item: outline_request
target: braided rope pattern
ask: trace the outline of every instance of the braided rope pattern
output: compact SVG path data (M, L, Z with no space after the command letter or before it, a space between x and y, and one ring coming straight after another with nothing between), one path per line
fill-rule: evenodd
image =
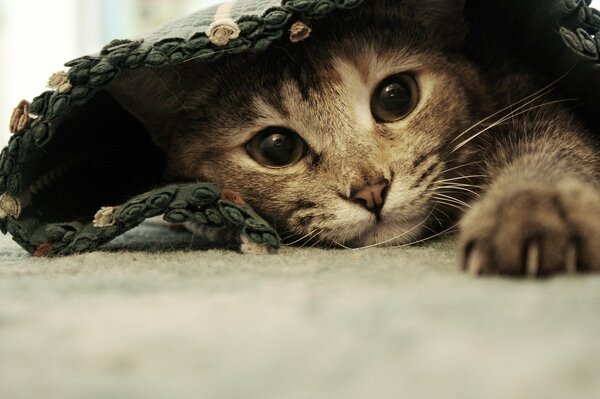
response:
M580 56L600 63L600 35L596 35L600 30L600 11L590 8L591 0L564 0L565 8L571 16L575 17L577 28L569 28L565 26L561 26L560 33L567 46Z
M236 21L241 31L239 37L222 46L214 46L203 31L199 31L188 38L168 38L152 43L141 40L114 40L101 50L99 55L81 57L67 63L67 76L71 86L68 92L49 90L36 97L31 104L29 111L34 117L26 130L14 135L0 155L0 190L18 198L23 190L39 178L29 165L38 163L45 146L51 141L57 127L57 121L64 116L73 108L89 101L97 91L107 86L124 70L173 64L191 60L206 62L216 61L225 54L234 54L249 51L262 51L283 37L293 19L307 21L323 17L336 9L352 9L362 4L365 0L282 0L280 7L270 7L262 16L252 15L241 16ZM248 207L242 207L220 200L205 209L194 202L194 198L187 189L172 186L165 191L160 190L129 201L119 208L116 226L102 229L77 223L38 226L41 222L35 218L26 220L10 218L0 221L0 229L5 233L10 232L18 243L33 254L40 245L45 245L44 255L63 255L89 251L140 224L144 219L165 213L165 219L172 222L193 221L197 223L223 226L247 235L255 243L278 249L280 241L275 231ZM187 192L185 199L167 202L164 196L168 191L178 198ZM247 0L247 9L260 5L256 0ZM163 200L164 206L151 205Z
M179 224L189 222L225 229L235 237L246 236L256 243L277 250L281 244L277 233L247 205L241 206L224 199L221 191L212 184L194 184L190 185L172 185L138 196L115 208L113 225L104 228L95 227L91 224L70 223L51 224L39 227L34 223L20 223L13 219L3 227L12 234L16 241L22 244L31 254L41 247L48 249L43 256L61 256L92 251L107 242L142 223L146 219L162 215L167 222Z

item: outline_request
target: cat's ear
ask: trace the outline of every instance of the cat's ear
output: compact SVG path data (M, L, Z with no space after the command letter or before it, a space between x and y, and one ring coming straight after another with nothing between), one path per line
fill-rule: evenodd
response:
M186 89L182 85L182 77L180 71L169 68L146 69L131 71L125 71L109 86L107 90L122 108L143 124L148 133L159 148L166 152L170 138L171 128L183 106L186 96Z

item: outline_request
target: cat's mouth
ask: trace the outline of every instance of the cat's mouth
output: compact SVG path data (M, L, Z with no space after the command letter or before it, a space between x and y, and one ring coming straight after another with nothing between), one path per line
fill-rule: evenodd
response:
M391 217L379 216L376 220L369 223L367 228L363 228L361 232L351 239L347 241L342 245L354 249L368 247L388 247L404 245L408 245L422 239L427 229L428 217L412 217L408 219L398 220Z

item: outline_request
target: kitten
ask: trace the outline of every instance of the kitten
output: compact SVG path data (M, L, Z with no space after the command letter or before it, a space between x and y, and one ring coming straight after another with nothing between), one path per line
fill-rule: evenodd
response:
M382 245L395 246L421 242L459 229L462 266L475 274L488 273L543 275L561 271L600 270L600 162L597 144L568 108L564 98L552 96L554 85L544 86L532 72L507 58L485 68L473 61L463 47L467 33L461 1L415 0L396 3L374 0L365 7L314 23L312 37L299 44L278 44L265 53L233 56L204 67L192 62L132 76L140 100L116 84L111 90L120 103L141 119L168 157L167 180L203 180L241 192L248 202L291 243L357 248Z

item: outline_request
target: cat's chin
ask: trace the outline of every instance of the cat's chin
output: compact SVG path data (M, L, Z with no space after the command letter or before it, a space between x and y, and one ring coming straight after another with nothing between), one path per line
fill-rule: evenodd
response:
M422 238L426 229L424 219L414 219L416 220L404 221L400 223L395 221L381 222L375 224L364 232L359 236L348 241L344 245L351 248L359 248L372 246L383 247L397 246L412 243Z

